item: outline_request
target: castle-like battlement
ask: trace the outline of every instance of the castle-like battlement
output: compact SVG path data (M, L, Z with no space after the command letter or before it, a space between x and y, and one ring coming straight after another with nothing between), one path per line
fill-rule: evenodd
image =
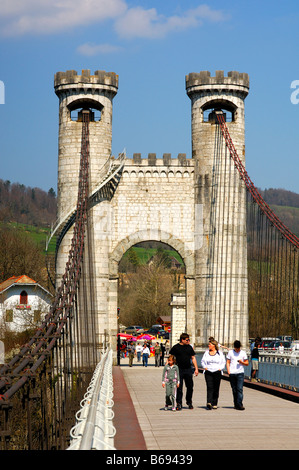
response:
M99 70L95 71L93 76L90 74L90 70L82 70L82 74L78 75L77 71L73 70L69 70L65 72L56 72L54 79L54 87L56 88L60 86L67 85L81 84L94 85L102 85L112 87L118 89L118 75L113 72L107 72Z
M169 167L170 166L193 167L194 163L192 159L185 156L187 155L182 153L178 154L177 158L172 158L170 153L164 153L162 157L159 158L155 153L149 153L147 157L143 158L142 157L141 153L134 153L132 158L126 158L126 165L137 166L165 166Z
M202 71L198 73L191 73L186 76L186 86L187 94L189 95L193 92L197 92L202 90L211 89L225 89L242 91L247 96L249 89L249 75L246 73L241 73L236 71L232 71L228 72L227 76L224 76L224 72L219 70L215 72L215 76L211 76L210 71Z

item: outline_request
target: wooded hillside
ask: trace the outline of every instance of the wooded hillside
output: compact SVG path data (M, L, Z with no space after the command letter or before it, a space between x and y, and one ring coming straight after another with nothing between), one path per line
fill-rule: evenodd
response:
M48 192L46 192L36 187L35 188L27 187L25 185L8 181L4 181L0 179L0 222L15 222L38 226L48 226L55 220L57 203L55 191L51 188Z
M260 190L262 196L266 202L271 208L276 215L284 224L290 230L296 235L299 236L299 194L289 191L282 189L277 189L269 188L271 189Z
M38 188L26 187L25 185L8 181L4 181L0 179L0 222L15 222L38 226L49 226L56 218L57 201L55 192L52 187L48 192ZM299 236L299 194L282 189L276 189L271 188L263 190L259 190L264 199L270 206L275 213L289 229Z

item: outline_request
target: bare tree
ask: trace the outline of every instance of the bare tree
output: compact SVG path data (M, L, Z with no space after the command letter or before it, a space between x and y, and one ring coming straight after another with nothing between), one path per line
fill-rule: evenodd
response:
M150 263L136 267L136 272L128 273L125 277L122 277L122 281L119 291L120 301L119 303L120 307L121 322L125 324L134 323L148 327L157 322L157 317L170 315L170 306L171 294L174 290L174 277L172 271L165 266L165 259L158 254L152 258Z

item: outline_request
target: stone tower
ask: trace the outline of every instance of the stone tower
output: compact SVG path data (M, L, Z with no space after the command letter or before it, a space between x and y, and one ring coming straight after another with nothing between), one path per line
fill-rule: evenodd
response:
M91 193L100 180L101 169L111 155L112 139L112 101L118 90L118 77L114 72L96 71L92 76L89 70L83 70L80 76L76 71L56 72L54 80L55 93L59 98L59 134L58 157L58 220L76 206L78 189L79 166L80 162L82 122L81 113L82 109L90 109L89 139L90 143L89 176L89 188ZM70 230L64 238L60 247L60 255L57 259L56 273L58 278L63 273L70 245L72 230Z
M201 204L203 208L203 246L195 250L196 320L195 333L196 337L195 342L199 345L206 343L208 337L213 336L221 343L230 345L238 338L245 347L248 339L247 271L246 203L245 187L236 170L223 141L219 138L219 127L216 123L215 111L222 110L226 119L229 132L242 163L245 165L245 145L244 102L249 90L249 77L246 73L229 72L227 78L222 71L216 71L215 77L211 77L210 72L205 71L198 73L191 73L186 78L186 91L191 100L192 118L192 157L194 161L195 189L194 187L195 205Z

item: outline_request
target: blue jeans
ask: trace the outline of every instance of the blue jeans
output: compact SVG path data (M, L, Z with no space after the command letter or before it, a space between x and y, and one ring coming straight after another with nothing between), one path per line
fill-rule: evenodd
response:
M142 358L143 356L143 364L146 368L147 367L148 361L148 354L143 354Z
M239 408L243 406L243 389L244 377L244 373L241 373L237 374L231 374L229 375L231 387L232 389L234 404L235 408Z

